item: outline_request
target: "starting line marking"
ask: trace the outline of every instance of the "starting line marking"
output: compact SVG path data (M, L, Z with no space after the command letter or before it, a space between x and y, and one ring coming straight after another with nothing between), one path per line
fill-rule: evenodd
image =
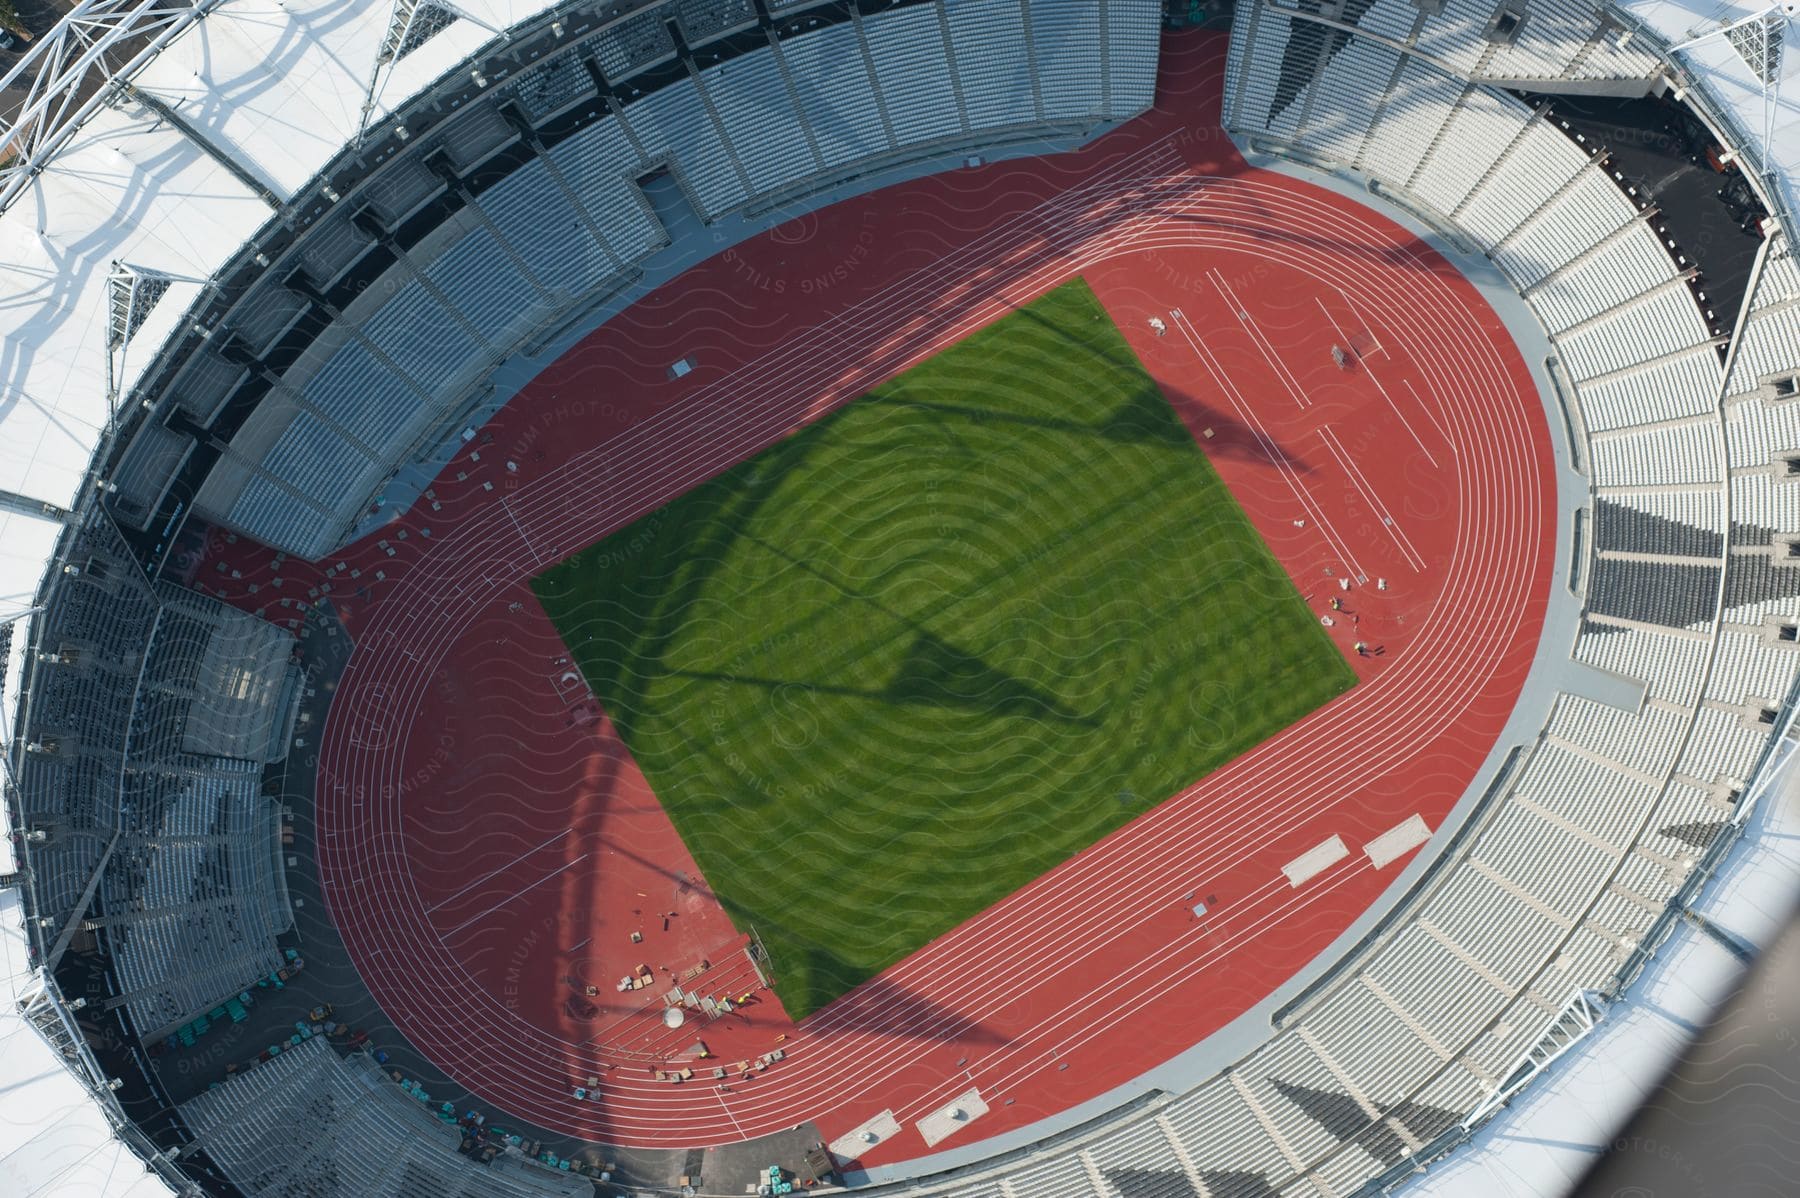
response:
M1297 888L1350 854L1341 837L1334 835L1327 840L1309 850L1282 867L1282 872L1286 875L1291 886Z
M1430 838L1432 832L1421 816L1415 813L1406 820L1378 836L1366 844L1364 850L1374 867L1380 869L1424 843Z

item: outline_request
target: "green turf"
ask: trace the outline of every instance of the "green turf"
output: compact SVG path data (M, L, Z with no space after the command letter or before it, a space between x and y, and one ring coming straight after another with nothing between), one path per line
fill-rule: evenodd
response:
M755 927L770 950L779 996L796 1019L809 1013L1353 685L1353 674L1085 284L1076 280L988 328L540 576L535 589L709 881L741 928Z

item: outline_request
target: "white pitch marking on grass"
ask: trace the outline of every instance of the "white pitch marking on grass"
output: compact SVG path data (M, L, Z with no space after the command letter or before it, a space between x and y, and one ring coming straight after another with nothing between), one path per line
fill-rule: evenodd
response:
M1287 877L1291 887L1297 888L1349 855L1349 851L1339 835L1334 835L1283 866L1282 871Z
M936 1110L922 1117L916 1125L929 1148L954 1134L988 1112L989 1108L977 1089L971 1088Z
M831 1143L828 1148L832 1155L843 1162L859 1158L870 1149L900 1133L901 1125L891 1110L884 1110Z

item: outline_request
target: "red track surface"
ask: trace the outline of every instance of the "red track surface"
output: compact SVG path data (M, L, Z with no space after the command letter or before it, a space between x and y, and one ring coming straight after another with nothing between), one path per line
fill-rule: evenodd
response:
M809 214L697 267L589 337L508 405L437 483L434 499L318 570L216 540L213 555L237 572L201 576L220 593L283 618L269 596L329 593L357 641L320 747L319 857L333 916L370 989L408 1039L458 1081L512 1114L594 1140L650 1146L704 1146L816 1122L828 1140L889 1109L907 1129L864 1157L887 1164L925 1151L916 1121L975 1084L993 1110L943 1146L963 1145L1097 1096L1200 1040L1288 979L1377 897L1401 866L1372 869L1362 844L1416 812L1434 828L1470 781L1507 717L1534 653L1552 568L1552 464L1544 415L1527 371L1497 318L1449 264L1395 225L1326 191L1246 167L1216 126L1225 41L1192 34L1166 39L1158 109L1077 154L956 171ZM564 648L525 585L531 575L1076 273L1085 275L1312 604L1343 598L1332 632L1363 680L1355 689L795 1027L767 991L741 1014L665 1033L656 1017L670 977L708 958L699 991L720 997L756 989L740 941L641 775L563 659ZM777 1046L787 1059L724 1090L703 1062L682 1086L651 1076L700 1038L727 1064ZM1279 867L1335 834L1351 855L1296 889ZM620 995L613 982L639 964L664 969L655 988ZM590 1074L604 1077L597 1102L571 1097ZM667 365L690 354L700 368L673 382ZM1334 343L1360 351L1348 370L1332 362ZM1384 652L1354 657L1358 638Z

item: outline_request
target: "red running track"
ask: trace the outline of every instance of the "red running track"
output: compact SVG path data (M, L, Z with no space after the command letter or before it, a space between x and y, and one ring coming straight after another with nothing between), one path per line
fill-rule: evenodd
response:
M812 1119L829 1140L888 1110L904 1129L862 1157L886 1165L926 1151L917 1121L974 1085L991 1108L944 1148L1016 1128L1125 1083L1229 1022L1310 961L1390 884L1402 862L1375 870L1361 845L1416 813L1434 829L1473 778L1510 712L1534 654L1552 571L1554 473L1538 393L1500 321L1455 269L1398 226L1328 191L1245 166L1217 126L1225 40L1191 33L1166 38L1158 108L1075 154L954 171L802 216L692 269L587 338L509 403L412 511L332 561L306 566L215 537L200 580L217 593L290 622L313 598L330 597L356 640L319 752L319 864L334 918L370 990L414 1045L460 1083L516 1117L605 1143L683 1148L752 1138ZM1087 278L1361 676L1356 688L796 1026L758 985L731 926L642 776L579 681L526 583L532 575L1076 273ZM701 994L757 996L739 1014L669 1032L656 1019L670 980L705 961ZM658 1081L700 1038L725 1065L782 1047L786 1058L750 1079ZM1350 855L1296 888L1280 867L1335 834ZM657 972L654 988L618 993L616 980L641 964ZM692 354L696 372L670 381L667 365ZM590 1075L602 1078L598 1100L573 1099Z

